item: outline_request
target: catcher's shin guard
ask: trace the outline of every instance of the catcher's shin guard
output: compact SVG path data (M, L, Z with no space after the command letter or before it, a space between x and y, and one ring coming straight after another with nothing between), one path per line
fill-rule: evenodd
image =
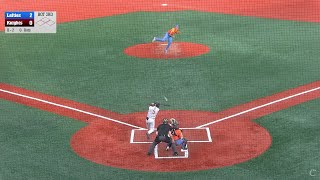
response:
M182 149L186 150L187 148L187 139L183 138Z

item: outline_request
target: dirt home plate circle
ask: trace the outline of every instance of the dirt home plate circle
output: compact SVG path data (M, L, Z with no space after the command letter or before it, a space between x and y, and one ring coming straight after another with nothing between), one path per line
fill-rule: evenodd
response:
M153 43L139 44L129 47L124 50L124 53L130 56L131 56L139 58L162 59L173 59L186 58L198 56L208 53L210 50L210 48L202 44L193 43L189 42L173 42L169 48L167 53L165 53L165 49L168 43L164 42L155 42Z
M211 169L224 167L247 161L260 155L270 147L271 143L271 137L266 129L249 120L235 119L234 120L222 122L209 126L211 136L213 140L212 142L191 142L188 144L189 148L189 158L165 159L156 159L153 155L147 156L147 151L150 146L150 143L138 144L131 144L130 139L131 131L133 128L112 122L100 120L94 121L74 134L71 140L71 147L78 155L86 159L103 165L126 169L144 171L160 171L164 172L177 171L190 171ZM166 111L161 111L156 121L158 125L163 117L174 117L180 120L182 127L195 127L205 121L209 117L215 117L216 113L201 111L179 111L170 110ZM144 127L145 112L131 113L133 114L122 115L118 117L125 121L139 122ZM159 148L165 148L159 144ZM169 150L170 156L173 150Z
M178 159L156 159L155 156L146 156L150 143L138 144L133 144L131 140L133 129L137 129L146 126L145 118L147 112L138 112L127 114L123 114L66 99L37 92L2 83L0 83L0 98L71 118L87 123L87 125L80 129L71 136L70 145L73 151L81 157L88 160L102 165L125 169L141 171L160 171L164 172L175 171L191 171L204 170L229 166L245 162L257 157L266 151L271 146L272 140L271 136L267 130L253 121L258 118L320 97L320 81L307 84L230 108L217 113L205 111L187 110L161 110L156 120L156 126L160 123L162 118L176 118L182 128L200 128L205 127L209 128L210 136L213 142L192 142L188 143L189 151L188 158ZM202 136L202 140L207 135L188 134L186 130L185 134L187 139L194 139ZM166 152L159 146L159 151ZM146 138L142 136L139 138Z

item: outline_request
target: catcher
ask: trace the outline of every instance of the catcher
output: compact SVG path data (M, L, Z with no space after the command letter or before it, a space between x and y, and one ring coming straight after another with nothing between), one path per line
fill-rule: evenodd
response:
M182 152L187 151L188 147L187 149L187 139L185 139L183 135L183 131L179 128L179 124L177 120L173 118L171 118L170 121L170 123L172 127L171 133L173 141L173 143L174 141L176 146L181 146L181 150ZM171 146L169 143L166 148L167 152Z

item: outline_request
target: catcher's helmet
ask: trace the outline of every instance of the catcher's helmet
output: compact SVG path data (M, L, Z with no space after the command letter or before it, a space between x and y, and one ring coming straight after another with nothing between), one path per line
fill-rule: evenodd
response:
M155 106L159 108L160 107L160 103L158 102L153 103L155 104Z
M163 119L163 124L168 124L168 119L166 118Z
M172 125L178 125L179 124L177 120L173 118L170 119Z

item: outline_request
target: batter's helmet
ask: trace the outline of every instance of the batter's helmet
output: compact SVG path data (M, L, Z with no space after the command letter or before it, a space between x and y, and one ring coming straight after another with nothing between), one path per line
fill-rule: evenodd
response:
M155 106L159 108L160 107L160 103L158 102L153 103L155 104Z

